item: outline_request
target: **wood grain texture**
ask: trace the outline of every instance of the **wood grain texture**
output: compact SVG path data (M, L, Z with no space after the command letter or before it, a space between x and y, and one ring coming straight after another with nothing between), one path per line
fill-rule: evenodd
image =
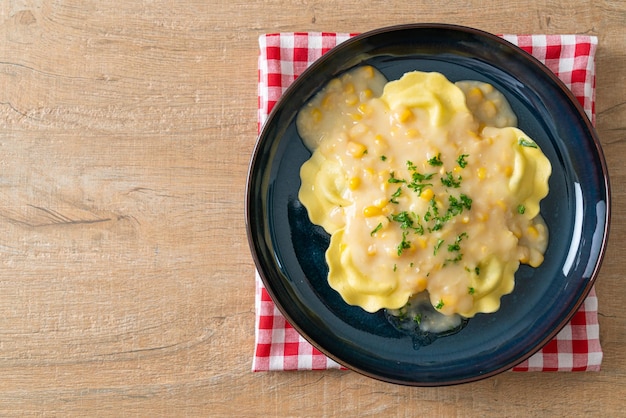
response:
M0 371L0 414L4 416L415 416L601 416L623 416L626 396L626 288L623 284L626 223L619 208L626 206L626 2L615 0L478 1L303 1L109 0L8 0L0 2ZM597 125L611 174L614 213L609 248L597 283L604 361L601 373L509 373L468 385L444 388L408 388L382 383L346 371L266 373L250 373L254 339L253 266L245 235L243 200L248 162L256 137L258 35L278 31L364 31L382 26L411 22L442 22L469 25L495 33L584 33L598 36L597 73Z

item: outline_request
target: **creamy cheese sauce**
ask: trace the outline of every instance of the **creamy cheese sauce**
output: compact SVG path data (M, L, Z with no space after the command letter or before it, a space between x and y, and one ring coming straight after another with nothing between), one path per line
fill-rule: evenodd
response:
M332 236L325 256L329 267L329 283L348 303L372 312L382 309L396 310L405 307L412 296L428 297L435 310L447 318L439 321L439 327L449 327L461 317L469 318L480 312L494 312L499 308L501 296L514 290L514 274L522 262L536 267L542 263L549 233L539 213L539 201L547 195L551 165L536 143L516 126L516 117L503 95L488 84L471 81L452 83L439 73L409 72L399 80L388 82L373 66L358 67L331 81L298 114L297 129L313 155L301 168L302 185L299 194L312 222L322 226Z

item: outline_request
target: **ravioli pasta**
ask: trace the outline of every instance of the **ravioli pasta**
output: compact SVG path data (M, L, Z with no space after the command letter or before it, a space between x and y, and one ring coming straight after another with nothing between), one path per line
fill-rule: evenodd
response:
M499 309L501 296L513 291L515 274L521 262L536 267L542 263L549 233L539 211L539 203L547 194L551 165L537 144L516 126L516 118L505 98L489 84L472 81L452 83L439 73L409 72L398 80L388 82L374 67L362 65L329 82L298 114L297 128L306 145L312 150L312 157L302 166L299 196L312 222L321 226L332 236L325 256L329 267L328 282L348 304L357 305L369 312L403 307L412 296L427 292L434 308L446 315L458 314L469 318L480 312L489 313Z

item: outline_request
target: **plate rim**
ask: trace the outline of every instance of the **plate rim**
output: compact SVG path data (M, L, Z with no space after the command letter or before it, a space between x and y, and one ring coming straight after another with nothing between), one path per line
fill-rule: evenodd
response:
M265 120L257 137L250 161L246 182L245 199L245 218L247 237L257 272L266 290L283 316L309 343L328 357L345 367L366 376L382 381L409 386L437 386L461 384L484 379L496 375L517 365L536 353L560 332L580 308L597 280L606 252L610 230L611 218L611 189L608 168L597 132L579 101L567 86L543 63L526 51L502 37L476 28L446 23L414 23L382 27L358 34L340 43L306 68L296 80L287 87ZM376 35L420 29L433 29L460 32L486 38L512 49L520 56L529 61L555 84L573 106L589 132L591 141L597 154L604 184L604 199L606 206L603 234L594 268L586 285L571 311L553 331L526 353L510 364L504 365L489 372L469 378L443 382L435 381L420 381L410 382L377 375L352 365L327 350L307 335L293 319L282 304L276 301L277 296L263 268L264 262L258 250L254 237L252 214L255 202L252 201L252 183L255 165L263 148L262 140L266 135L270 123L280 110L280 102L298 88L308 75L314 72L333 56L340 53L351 45Z

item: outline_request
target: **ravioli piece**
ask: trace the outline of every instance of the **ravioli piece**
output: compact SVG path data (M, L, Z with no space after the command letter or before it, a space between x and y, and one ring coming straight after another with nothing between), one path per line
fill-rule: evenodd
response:
M343 198L347 187L345 177L340 165L326 158L318 150L313 153L312 157L303 164L300 174L302 179L307 179L302 185L299 191L299 199L307 209L310 220L315 224L322 226L328 233L332 234L345 226L344 207L351 204L350 200Z
M428 112L430 125L435 126L441 126L447 123L453 115L461 113L470 113L465 104L465 98L462 90L450 82L441 73L428 73L415 71L406 73L401 79L387 83L384 89L382 98L392 110L403 106L409 108L423 108Z

